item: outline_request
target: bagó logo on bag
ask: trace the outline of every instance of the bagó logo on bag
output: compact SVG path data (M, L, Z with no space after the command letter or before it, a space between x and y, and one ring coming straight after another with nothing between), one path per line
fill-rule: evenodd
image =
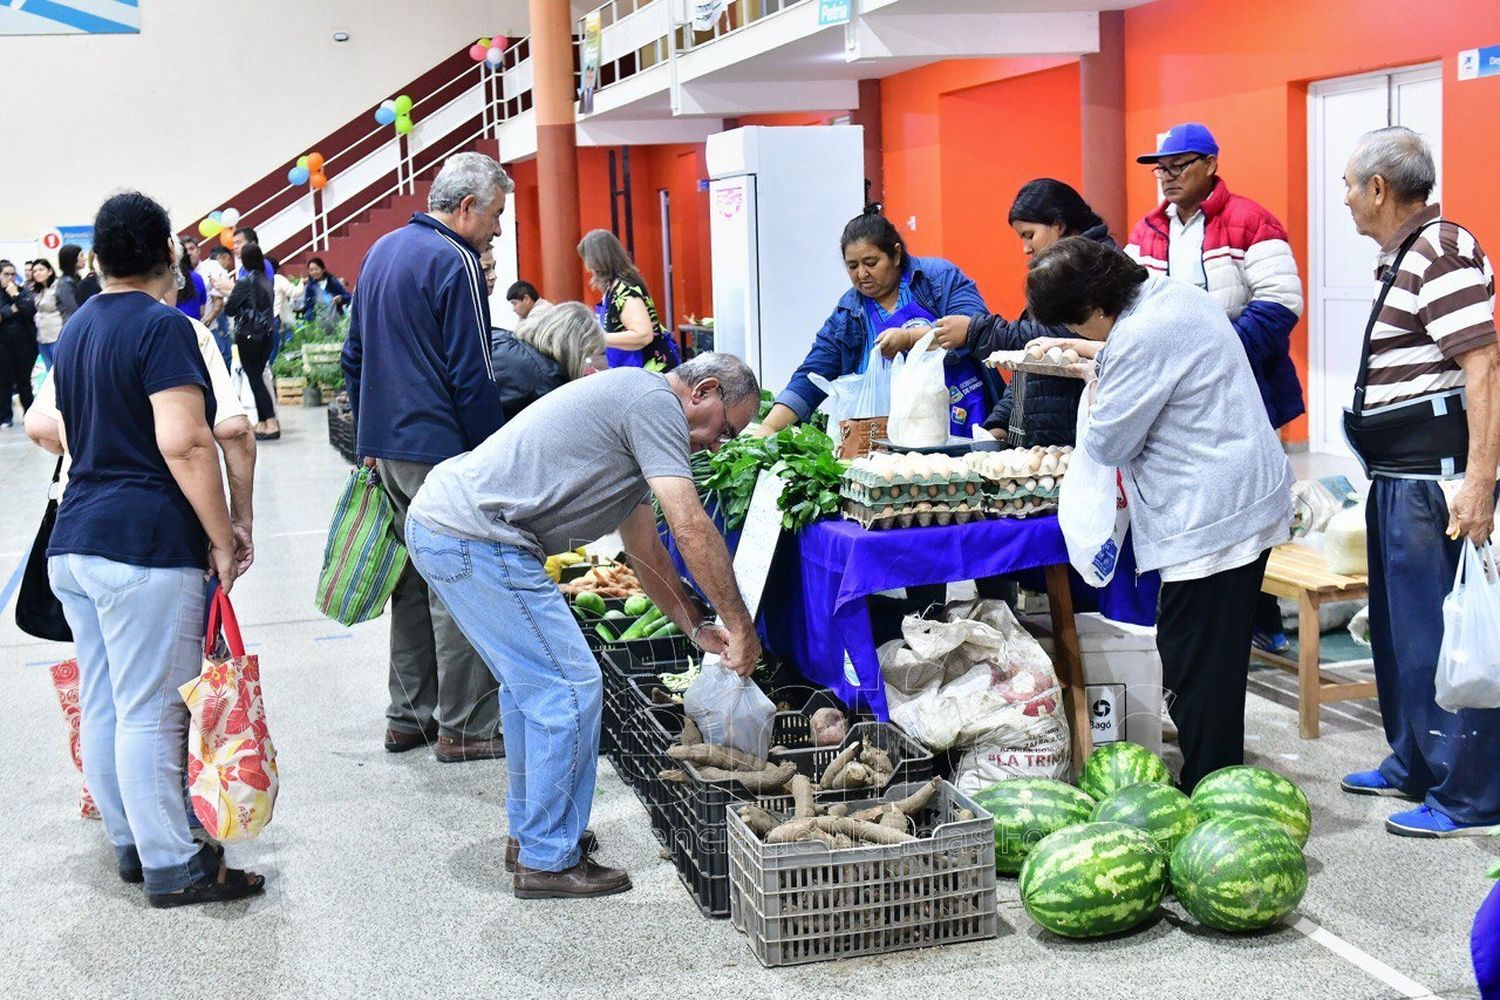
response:
M1114 571L1119 555L1119 548L1112 537L1106 541L1099 549L1091 563L1092 567L1101 578L1108 577Z

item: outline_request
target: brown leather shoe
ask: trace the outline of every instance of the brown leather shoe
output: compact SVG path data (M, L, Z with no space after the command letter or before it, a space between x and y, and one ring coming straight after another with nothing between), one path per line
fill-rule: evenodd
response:
M504 867L507 872L514 872L518 863L519 849L519 844L516 838L507 836L504 858ZM586 829L578 841L579 847L584 857L590 856L599 850L597 838L591 829Z
M513 882L513 891L516 898L528 899L551 898L585 898L611 895L629 890L633 886L626 871L602 866L585 857L576 865L559 873L528 868L518 863Z
M502 759L505 755L503 735L497 734L491 739L458 738L439 736L436 742L435 756L438 762L447 763Z
M436 732L416 732L388 726L385 736L384 744L386 751L393 753L402 753L429 745L436 736Z

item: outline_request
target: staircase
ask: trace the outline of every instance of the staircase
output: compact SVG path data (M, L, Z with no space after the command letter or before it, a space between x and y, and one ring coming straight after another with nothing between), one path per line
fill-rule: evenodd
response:
M305 249L280 262L290 275L303 276L308 258L318 256L324 261L329 271L347 284L356 278L364 257L374 242L387 233L405 224L413 212L426 210L427 194L432 180L428 177L417 181L415 194L392 194L360 213L337 231L329 234L326 250Z

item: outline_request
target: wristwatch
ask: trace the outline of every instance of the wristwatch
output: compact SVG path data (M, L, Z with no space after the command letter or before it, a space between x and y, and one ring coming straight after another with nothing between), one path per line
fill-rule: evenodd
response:
M714 625L714 619L703 619L696 624L689 633L689 638L695 645L699 645L699 633L704 629Z

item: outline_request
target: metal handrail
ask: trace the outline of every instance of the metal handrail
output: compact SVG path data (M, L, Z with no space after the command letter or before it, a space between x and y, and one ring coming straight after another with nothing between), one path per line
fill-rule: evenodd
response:
M404 173L398 164L396 184L385 189L337 222L325 222L322 231L322 237L325 241L331 234L347 226L362 214L386 199L401 192L409 183L414 184L418 177L429 172L444 161L448 156L485 135L489 127L482 125L478 130L470 134L434 158L423 167ZM284 256L289 259L315 248L318 237L315 226L315 231L309 240Z
M736 6L744 7L750 0L731 0L709 31L710 37L701 42L696 41L695 35L703 33L693 31L690 19L675 26L673 42L684 52L707 46L721 39L745 30L753 25L810 1L806 0L758 0L761 5L759 14L753 17L745 16L739 18L737 24L732 23L727 29L723 27L724 21Z

